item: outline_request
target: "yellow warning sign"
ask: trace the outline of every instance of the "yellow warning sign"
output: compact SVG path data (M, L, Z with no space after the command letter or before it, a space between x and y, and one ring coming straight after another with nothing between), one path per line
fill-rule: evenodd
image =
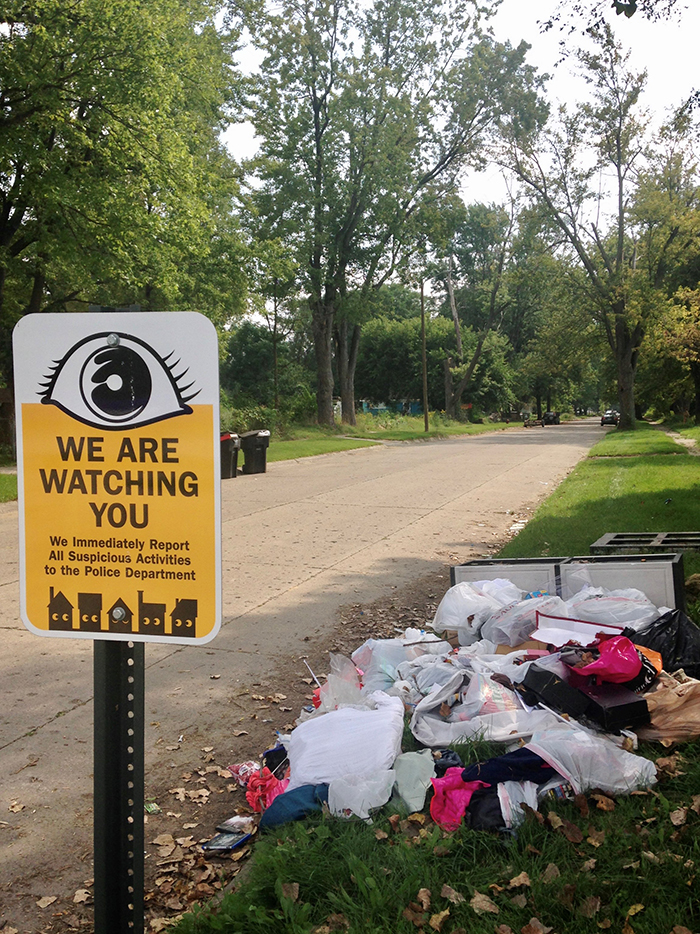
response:
M217 458L218 414L213 403L185 402L175 383L176 406L150 421L148 407L154 399L118 399L114 394L129 382L133 361L107 353L107 339L116 329L88 335L97 348L98 360L89 378L76 365L74 377L84 381L77 394L69 393L67 382L56 392L60 377L20 406L18 436L22 515L23 617L30 629L40 634L149 641L208 641L217 632L220 620L219 471ZM120 373L110 389L108 369ZM128 422L128 405L140 411ZM163 412L169 408L157 405L150 411ZM102 316L58 316L93 318Z

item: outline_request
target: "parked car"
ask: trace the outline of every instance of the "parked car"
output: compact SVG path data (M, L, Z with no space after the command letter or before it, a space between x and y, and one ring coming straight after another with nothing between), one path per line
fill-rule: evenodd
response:
M619 422L619 413L615 410L610 409L605 411L601 418L601 426L609 425L613 425L617 426Z
M542 422L543 426L548 425L560 425L560 413L556 412L548 411L543 414L542 418Z

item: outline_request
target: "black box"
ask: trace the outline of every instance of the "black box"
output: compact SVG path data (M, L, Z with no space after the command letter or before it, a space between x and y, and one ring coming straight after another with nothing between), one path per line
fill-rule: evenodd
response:
M580 693L588 699L587 717L600 725L606 732L614 732L626 728L633 728L650 722L650 717L646 700L623 686L610 683L604 683L600 685L586 685L579 688Z
M547 705L562 713L566 713L575 718L586 714L589 703L589 699L576 687L569 683L567 674L564 670L565 666L561 662L560 671L556 671L544 668L534 662L529 668L522 682L525 687L533 692Z

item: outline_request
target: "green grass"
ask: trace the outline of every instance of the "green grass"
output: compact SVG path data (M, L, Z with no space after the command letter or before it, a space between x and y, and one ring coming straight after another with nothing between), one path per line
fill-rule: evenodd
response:
M417 898L420 889L429 889L431 902L421 929L431 933L430 916L449 908L442 930L449 934L461 928L473 934L492 934L496 924L505 924L516 933L534 917L560 934L594 934L604 927L620 932L632 905L641 906L629 921L635 934L668 934L675 924L697 931L700 925L700 905L695 893L695 877L700 861L700 816L689 809L685 826L674 827L669 814L681 806L688 807L700 784L700 743L684 746L683 776L668 781L646 796L617 798L613 812L598 810L595 799L587 797L588 815L574 801L540 805L544 817L552 811L579 827L583 840L574 843L548 825L529 818L512 837L461 829L454 833L444 833L427 819L422 825L406 821L394 829L384 813L372 825L320 817L280 828L257 841L254 861L242 887L208 908L186 916L175 929L180 934L293 932L297 934L336 930L359 934L410 934L417 926L402 913ZM476 892L490 896L500 913L476 915L469 902ZM441 895L446 884L466 899L457 905ZM508 889L511 879L525 871L531 884ZM550 863L555 865L560 875L548 883L541 877ZM589 918L581 912L586 904L595 906L600 899L598 910ZM298 885L297 898L282 886ZM517 893L525 897L523 906L511 901ZM591 830L602 834L594 845ZM655 758L658 750L643 750Z
M641 455L646 454L687 453L686 448L675 441L666 433L646 423L639 421L634 431L621 431L617 429L609 430L604 438L591 449L589 456L607 457Z
M2 503L17 499L17 477L13 474L0 473L0 502Z
M360 448L374 446L376 442L360 439L350 439L335 437L316 438L278 441L271 440L267 455L267 462L287 460Z

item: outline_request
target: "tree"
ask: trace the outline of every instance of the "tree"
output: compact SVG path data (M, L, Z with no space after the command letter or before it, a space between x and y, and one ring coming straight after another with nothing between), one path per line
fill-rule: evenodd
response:
M634 376L646 321L656 298L649 291L656 269L647 269L644 279L636 258L635 230L629 212L637 172L643 167L646 118L639 105L646 74L632 74L627 68L627 58L613 39L611 31L607 28L594 34L599 50L579 53L585 76L592 89L592 101L571 114L562 109L558 128L536 135L513 134L508 141L508 164L536 198L559 230L563 241L574 253L587 276L589 310L604 332L616 364L621 429L635 427ZM608 231L601 230L598 218L588 210L597 200L598 181L604 171L612 176L612 220ZM586 164L586 152L594 153L595 160Z
M411 220L426 195L435 198L455 185L458 171L470 160L479 159L486 141L500 120L524 111L523 120L531 119L533 71L524 64L525 46L514 49L481 36L477 23L480 8L469 0L449 0L421 6L402 0L380 0L360 9L346 0L282 0L278 13L253 30L265 53L251 115L262 147L254 168L260 188L251 195L261 216L266 218L273 233L294 246L311 311L317 368L318 422L333 423L333 342L335 338L344 419L354 422L354 374L362 322L347 314L349 292L363 296L353 309L371 307L370 294L390 280L407 249Z
M123 296L149 307L180 301L187 292L206 298L196 270L221 245L230 254L233 174L216 136L224 124L232 75L229 63L236 35L219 31L214 24L216 5L212 0L165 0L153 5L130 0L31 0L7 0L0 18L0 322L5 335L23 313L63 309L73 301L112 303ZM8 343L4 344L0 366L6 379L9 371Z

